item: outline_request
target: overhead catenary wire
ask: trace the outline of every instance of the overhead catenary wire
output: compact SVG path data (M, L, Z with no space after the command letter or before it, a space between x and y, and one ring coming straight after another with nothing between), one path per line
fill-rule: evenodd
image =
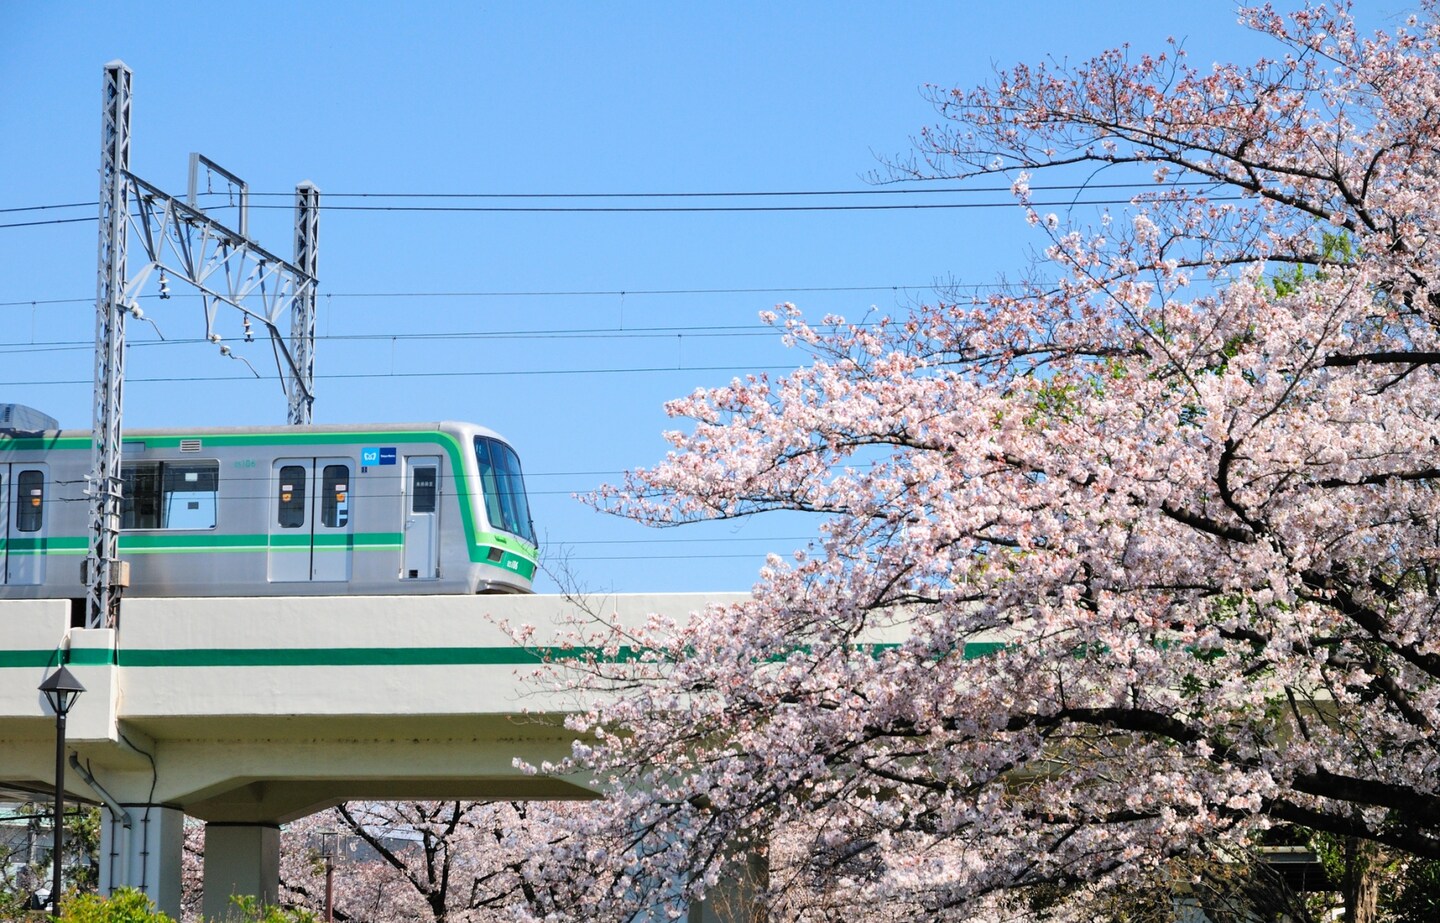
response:
M926 210L1014 209L1020 207L1015 200L995 202L909 203L897 204L750 205L680 206L493 206L445 205L320 205L321 211L348 212L439 213L537 213L541 214L628 213L775 213L798 212L848 212ZM1025 203L1030 209L1131 205L1131 199L1080 199ZM1238 201L1246 197L1239 195L1206 197L1211 202ZM290 209L284 205L250 204L252 209Z
M637 328L567 328L524 330L464 331L413 333L320 334L315 341L328 343L481 340L553 340L578 339L587 341L603 339L670 341L678 337L701 339L778 338L783 331L757 323L752 325L679 325ZM91 350L94 344L92 340L49 340L45 341L0 341L0 353L40 353ZM211 345L212 341L202 337L156 340L133 340L126 344L132 348L198 346ZM874 324L858 324L864 329Z
M767 213L932 210L1015 209L1022 204L1013 198L995 202L934 202L887 204L747 205L605 205L601 206L477 205L430 205L376 204L354 205L335 204L324 201L318 206L321 211L384 213L492 213L570 214L643 213ZM1133 198L1030 201L1023 204L1032 209L1133 205ZM0 229L65 224L98 220L95 216L2 223ZM259 210L294 210L292 205L251 203L248 208ZM492 194L433 194L432 198L493 198ZM1245 195L1208 195L1207 202L1243 201ZM746 193L755 196L806 195L837 195L842 193L794 193ZM372 198L397 198L400 194L375 194L357 193L351 195ZM1137 189L1136 195L1155 190L1137 185L1120 184L1119 188ZM647 194L613 194L616 198L637 198ZM25 206L12 211L39 210L48 206ZM1070 187L1083 192L1101 187L1078 186ZM546 194L523 194L515 197L542 198ZM612 194L593 194L589 197L604 197ZM1174 190L1175 186L1165 186L1163 190Z
M784 330L758 322L746 325L672 325L634 328L596 327L519 330L458 330L431 332L333 334L316 336L317 343L384 343L450 341L506 341L614 340L645 341L662 344L691 341L757 340L779 342ZM318 374L317 379L371 379L420 377L595 374L616 374L692 371L721 371L739 373L755 370L787 372L794 368L763 367L752 364L704 365L671 364L620 368L583 368L449 371L432 369L422 372L398 371ZM0 355L33 355L88 351L94 348L91 340L28 340L0 341ZM131 340L130 349L209 347L213 342L205 338L171 338L160 340ZM131 376L129 380L138 383L250 380L243 376L218 376L199 375L184 377L151 377ZM0 384L66 385L84 382L64 379L30 379L24 382L4 382ZM855 325L871 329L875 324L861 321Z
M1005 194L1014 192L1011 185L992 185L901 188L888 185L862 189L802 190L736 190L605 192L421 192L339 191L322 193L326 199L479 199L502 200L532 199L539 200L759 198L881 196ZM1077 192L1099 190L1203 189L1216 187L1213 182L1179 181L1160 184L1145 182L1034 184L1028 187L1031 192ZM76 202L21 206L0 207L0 213L98 207L94 200ZM294 198L294 190L286 191L248 191L249 198ZM231 197L225 192L199 192L202 197Z
M324 193L328 198L495 199L596 199L823 197L889 195L1000 194L1013 192L1013 186L996 184L985 186L927 186L919 188L899 188L888 185L862 189L834 190L772 190L593 192L379 192L373 191ZM1107 183L1034 184L1027 187L1033 192L1050 192L1123 189L1152 190L1158 187L1154 182L1117 182ZM1211 182L1179 181L1159 184L1161 188L1210 188L1217 185ZM251 197L294 197L292 192L250 192Z
M539 214L670 213L770 213L805 212L852 212L922 210L958 210L1018 208L1016 201L1001 202L919 203L872 205L835 205L677 206L457 206L416 205L320 205L320 211L383 213L522 213ZM1120 206L1133 204L1127 198L1026 203L1032 209L1095 206ZM6 223L0 224L0 229L76 223L97 220L94 216ZM1243 195L1208 197L1209 202L1240 201ZM250 204L251 209L291 209L282 205Z
M321 299L422 299L554 297L616 297L661 296L666 297L729 294L801 294L879 292L911 292L945 290L969 291L1008 290L1017 288L1016 283L966 283L933 282L925 283L830 286L776 286L604 289L398 291L359 291L319 292ZM91 297L37 298L0 301L0 307L18 307L63 304L93 304L96 298ZM196 293L180 292L171 294L167 300L197 299L203 297ZM139 296L140 299L161 299L160 295L152 293Z
M61 203L27 206L0 207L0 214L34 211L65 209L81 207L96 208L97 204L94 200L85 202Z
M424 379L494 377L529 377L555 375L611 375L692 372L722 372L730 374L782 374L793 371L795 367L717 366L697 366L669 365L602 368L523 369L513 370L471 370L408 372L368 372L315 374L316 380ZM264 382L251 376L127 376L127 384L196 383L201 382ZM54 379L44 380L28 379L0 381L2 387L93 385L93 378L79 379Z
M58 225L97 221L97 216L51 219L20 222L12 222L0 224L0 229L31 227L49 225Z

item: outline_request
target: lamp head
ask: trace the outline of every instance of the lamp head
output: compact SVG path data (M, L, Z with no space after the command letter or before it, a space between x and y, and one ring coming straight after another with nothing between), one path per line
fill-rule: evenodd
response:
M63 716L70 710L79 694L87 690L65 666L61 665L58 669L43 681L38 688L45 696L53 711L59 716Z

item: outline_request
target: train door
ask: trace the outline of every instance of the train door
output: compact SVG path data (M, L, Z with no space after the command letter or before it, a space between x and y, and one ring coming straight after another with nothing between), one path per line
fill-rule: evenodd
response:
M353 524L351 510L353 462L344 458L295 458L276 460L272 469L267 570L271 582L341 582L350 580L353 560Z
M0 466L0 538L4 539L0 559L0 583L11 585L38 585L44 583L48 526L47 472L44 464L12 464Z
M406 456L405 477L404 549L401 579L436 579L439 575L439 483L440 461L439 456Z

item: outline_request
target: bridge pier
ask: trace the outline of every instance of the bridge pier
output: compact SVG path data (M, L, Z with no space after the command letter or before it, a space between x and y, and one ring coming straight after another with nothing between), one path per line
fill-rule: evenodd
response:
M279 825L210 822L205 827L203 876L204 885L202 913L205 919L223 919L230 910L230 898L235 895L254 896L262 905L278 904L280 837Z
M121 806L130 821L129 827L107 807L102 808L99 887L102 893L112 893L116 888L130 887L145 893L161 911L178 920L181 914L181 895L184 812L164 805L141 803Z

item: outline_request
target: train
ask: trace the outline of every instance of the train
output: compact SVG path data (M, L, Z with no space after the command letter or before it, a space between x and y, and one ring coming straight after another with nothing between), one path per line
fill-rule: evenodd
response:
M539 554L519 457L508 441L482 425L445 421L428 423L126 430L122 437L122 490L119 550L125 597L160 597L531 593ZM83 607L85 560L91 541L87 484L93 457L90 432L61 430L52 418L20 405L0 405L0 599L65 598Z

